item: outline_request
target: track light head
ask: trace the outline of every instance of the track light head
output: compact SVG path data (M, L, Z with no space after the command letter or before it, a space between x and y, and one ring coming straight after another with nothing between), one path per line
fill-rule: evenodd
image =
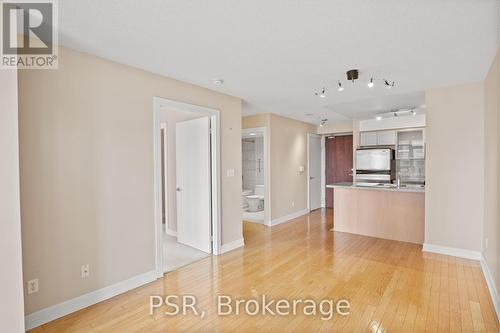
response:
M388 90L389 89L390 89L394 87L395 83L393 80L391 83L386 79L384 79L384 83Z
M374 81L373 77L371 78L370 79L370 80L367 85L369 88L373 88L374 86Z
M339 80L338 82L338 91L343 91L344 89L344 87L343 87L341 82Z
M315 95L320 97L321 98L326 98L326 89L324 86L322 90L320 91L322 92L317 93L319 92L315 93Z

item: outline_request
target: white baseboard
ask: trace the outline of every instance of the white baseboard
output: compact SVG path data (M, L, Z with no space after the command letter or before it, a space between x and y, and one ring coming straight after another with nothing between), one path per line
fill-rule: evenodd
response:
M223 254L230 251L240 247L243 247L244 245L244 239L242 238L237 240L236 240L226 244L223 244L220 249L219 254Z
M269 226L274 226L279 224L284 223L288 221L307 214L309 213L309 210L307 208L302 210L277 218L271 221Z
M481 261L482 256L481 252L463 249L449 247L424 243L423 246L423 252L429 252L458 257L468 259Z
M253 223L266 225L264 221L265 220L254 220L246 218L245 217L244 221L247 222Z
M500 322L500 296L495 286L494 280L484 257L483 255L480 262L483 273L483 274L487 283L488 288L496 313L498 322L499 320Z
M165 229L166 234L174 237L177 237L177 231L176 231L169 229Z
M133 277L109 286L91 292L35 312L25 317L25 322L26 330L34 328L84 308L95 304L146 284L156 280L156 271L153 270Z

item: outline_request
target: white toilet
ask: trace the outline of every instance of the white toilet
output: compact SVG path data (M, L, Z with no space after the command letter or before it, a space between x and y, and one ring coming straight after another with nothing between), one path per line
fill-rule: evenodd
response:
M252 195L253 195L254 190L252 189L244 189L242 192L242 207L243 211L246 211L248 208L248 203L246 197Z
M249 195L245 197L248 204L248 208L247 211L250 212L256 212L260 211L264 209L264 185L255 185L254 195Z

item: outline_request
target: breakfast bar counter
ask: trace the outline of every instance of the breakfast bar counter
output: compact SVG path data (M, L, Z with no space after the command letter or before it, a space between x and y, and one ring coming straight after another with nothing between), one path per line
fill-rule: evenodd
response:
M350 183L340 183L326 186L334 189L334 230L344 232L400 241L422 244L424 240L424 226L425 190L420 187L407 187L381 186L371 187L357 186Z

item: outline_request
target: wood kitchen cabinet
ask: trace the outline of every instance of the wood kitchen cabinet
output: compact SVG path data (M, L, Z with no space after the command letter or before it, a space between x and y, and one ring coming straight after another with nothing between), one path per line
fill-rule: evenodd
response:
M349 188L335 187L334 192L334 230L337 231L413 243L423 244L424 240L425 220L425 192L403 192L395 190L386 191L375 189L358 188L354 187Z

